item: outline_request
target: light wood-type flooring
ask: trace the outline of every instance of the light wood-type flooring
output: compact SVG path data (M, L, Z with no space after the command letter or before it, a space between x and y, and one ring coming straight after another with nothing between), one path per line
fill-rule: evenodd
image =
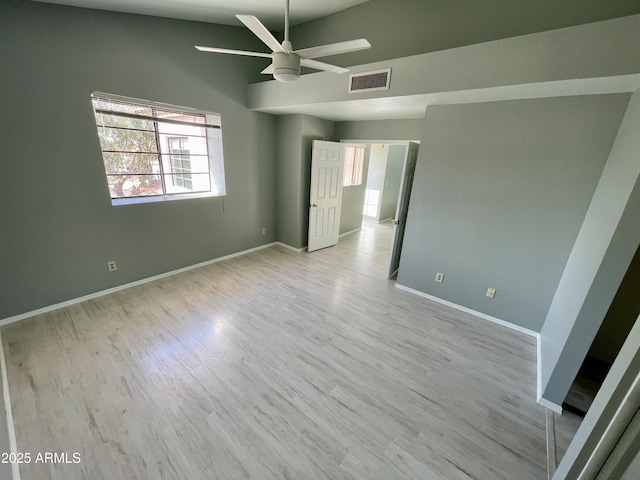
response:
M276 246L18 322L2 330L18 450L24 452L80 453L81 463L21 465L22 480L201 479L311 480L472 479L546 479L545 409L536 404L536 339L399 290L385 276L388 261L391 227L366 225L362 231L342 238L338 246L308 254Z

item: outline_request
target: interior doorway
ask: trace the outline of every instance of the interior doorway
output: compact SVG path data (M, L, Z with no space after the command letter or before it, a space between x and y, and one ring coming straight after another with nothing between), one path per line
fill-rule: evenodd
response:
M398 271L412 186L419 146L419 141L401 141L349 139L342 142L365 144L366 151L361 185L345 186L343 194L341 234L346 235L364 228L368 225L388 223L393 230L388 246L389 256L388 276L394 279Z
M389 221L395 216L398 202L404 164L406 157L407 145L372 144L370 150L363 210L363 216L365 220L381 223Z

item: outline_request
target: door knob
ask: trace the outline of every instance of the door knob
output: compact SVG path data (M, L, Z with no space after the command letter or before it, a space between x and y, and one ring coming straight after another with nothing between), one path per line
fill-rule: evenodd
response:
M317 203L316 205L315 203L310 206L316 208L317 208Z

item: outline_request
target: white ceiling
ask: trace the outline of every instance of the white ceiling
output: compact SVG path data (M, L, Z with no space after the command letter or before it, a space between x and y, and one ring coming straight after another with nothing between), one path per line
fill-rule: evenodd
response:
M80 7L156 16L238 26L242 24L235 18L235 14L244 14L253 15L259 18L263 24L272 30L279 31L284 29L284 20L285 0L34 0L46 3L52 3ZM368 1L369 0L290 0L290 24L294 25L302 23L340 11Z

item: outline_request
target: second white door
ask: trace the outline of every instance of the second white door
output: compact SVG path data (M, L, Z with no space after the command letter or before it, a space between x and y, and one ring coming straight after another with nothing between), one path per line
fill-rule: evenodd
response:
M309 252L334 245L338 243L342 194L344 160L345 144L315 140L313 145L311 173L309 220L308 249Z

